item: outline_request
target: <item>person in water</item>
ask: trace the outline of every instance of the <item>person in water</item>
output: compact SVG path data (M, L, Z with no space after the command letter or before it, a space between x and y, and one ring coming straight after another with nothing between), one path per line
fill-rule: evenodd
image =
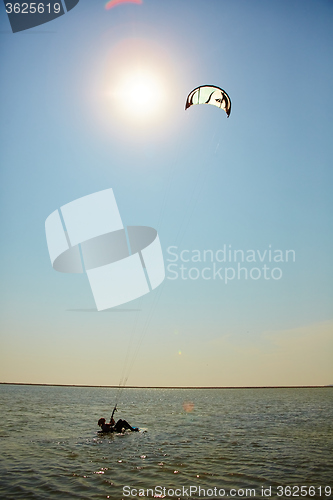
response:
M124 430L128 429L132 431L139 431L139 429L137 428L131 427L127 421L120 419L116 423L112 416L110 423L106 423L106 422L105 418L101 418L98 420L98 424L101 428L103 433L104 432L110 432L120 433Z

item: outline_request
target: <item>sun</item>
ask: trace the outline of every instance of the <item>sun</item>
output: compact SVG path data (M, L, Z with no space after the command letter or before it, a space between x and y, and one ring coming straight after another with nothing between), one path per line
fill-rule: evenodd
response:
M106 123L116 127L118 131L123 131L125 126L126 132L133 130L138 134L141 130L145 133L149 130L158 133L168 130L173 112L175 108L173 96L177 88L175 82L177 81L174 62L165 48L154 43L147 39L139 38L125 38L110 46L101 63L101 71L98 72L96 80L96 90L93 94L98 100L98 113Z
M126 117L138 121L147 121L157 117L163 110L165 104L163 84L159 78L151 71L140 69L140 70L124 72L119 78L111 94L114 103L120 112L126 115Z

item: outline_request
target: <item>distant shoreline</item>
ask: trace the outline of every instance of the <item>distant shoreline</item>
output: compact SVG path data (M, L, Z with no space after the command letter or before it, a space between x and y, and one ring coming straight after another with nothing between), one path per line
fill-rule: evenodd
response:
M333 388L333 385L317 385L295 386L130 386L108 385L95 385L73 384L62 384L40 383L24 383L4 382L0 382L0 385L30 386L57 387L65 387L98 388L110 388L117 389L120 387L123 389L172 389L176 390L183 389L181 390L188 389L186 390L199 389L209 390L214 389L247 389L291 389L322 388Z

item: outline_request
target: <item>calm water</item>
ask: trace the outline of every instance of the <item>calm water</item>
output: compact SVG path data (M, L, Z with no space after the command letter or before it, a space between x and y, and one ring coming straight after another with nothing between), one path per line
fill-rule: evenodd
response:
M256 389L208 390L126 389L122 394L117 417L125 418L133 425L146 429L146 432L107 436L97 435L97 421L102 415L108 420L118 392L114 389L21 386L0 385L1 426L0 430L1 458L0 499L112 499L139 498L139 489L147 498L221 498L225 489L225 497L245 498L290 498L289 491L277 487L293 486L291 496L303 497L297 487L304 486L302 493L312 498L333 498L326 486L333 487L333 389ZM202 489L199 496L194 487ZM266 492L266 497L262 493L262 486Z

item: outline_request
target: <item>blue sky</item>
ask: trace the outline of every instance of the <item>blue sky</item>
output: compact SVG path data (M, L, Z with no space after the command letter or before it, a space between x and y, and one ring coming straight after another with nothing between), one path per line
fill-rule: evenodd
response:
M117 385L124 366L129 339L133 337L131 352L137 353L127 381L132 385L304 385L332 383L332 156L332 1L177 1L145 0L142 5L127 4L105 11L103 2L82 0L73 10L53 22L12 35L4 6L0 4L0 91L1 231L1 357L0 381ZM167 266L170 246L189 251L210 249L214 252L224 248L264 251L268 249L295 250L296 262L276 263L283 273L281 279L235 279L226 284L220 279L166 279L161 289L123 306L124 311L91 312L95 305L86 276L56 273L50 264L43 225L48 215L67 202L112 186L124 224L153 226L158 230ZM124 69L129 73L139 66L148 69L160 82L159 112L150 120L133 120L111 96ZM218 85L226 90L232 99L231 117L211 106L196 106L184 111L185 97L195 87L206 84ZM182 263L203 271L204 263ZM247 263L248 271L263 264Z

